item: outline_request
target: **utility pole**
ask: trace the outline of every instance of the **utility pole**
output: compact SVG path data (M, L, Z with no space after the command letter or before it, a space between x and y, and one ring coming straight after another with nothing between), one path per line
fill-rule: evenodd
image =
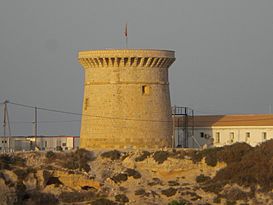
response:
M3 143L4 152L6 152L6 147L5 143L6 139L6 109L7 103L6 102L8 101L4 101L4 105L3 112L4 115L2 116L4 116L3 121L3 129L4 131L2 143Z
M4 102L4 116L3 120L4 136L3 144L4 148L4 152L9 151L10 151L10 147L11 141L10 143L11 130L9 120L8 111L7 104L9 103L6 99ZM6 127L8 123L9 135L7 140ZM7 150L6 149L6 144L8 145Z
M34 150L36 146L37 134L38 130L37 132L38 128L37 115L38 114L37 111L38 110L36 106L34 109L34 119L33 126L33 130L34 134L33 132L34 138Z

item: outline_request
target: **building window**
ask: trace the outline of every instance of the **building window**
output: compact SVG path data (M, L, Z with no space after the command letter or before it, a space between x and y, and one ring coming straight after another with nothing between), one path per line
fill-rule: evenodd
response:
M205 135L204 132L200 132L200 137L203 138L204 138Z
M47 147L47 141L44 142L44 147Z
M250 138L250 132L246 132L245 141L248 142L249 142Z
M142 88L142 94L145 95L149 95L151 91L151 87L147 85L143 85Z
M266 132L262 132L262 140L265 140L263 141L267 140L267 133Z
M220 143L220 132L216 132L215 144L216 143Z
M66 144L67 143L62 143L62 147L63 145L65 148Z
M233 143L234 141L234 132L230 132L230 142Z
M7 143L7 141L6 140L2 140L2 143Z

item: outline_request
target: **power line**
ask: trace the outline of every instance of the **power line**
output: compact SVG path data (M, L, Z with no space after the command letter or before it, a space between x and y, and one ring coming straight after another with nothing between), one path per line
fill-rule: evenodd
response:
M144 119L128 118L114 117L108 116L90 115L79 113L65 111L53 109L45 108L43 107L33 106L22 104L11 102L9 101L10 104L20 106L34 109L35 107L39 110L43 110L46 111L59 113L66 114L81 116L85 116L97 118L113 119L120 120L137 121L157 122L172 122L169 120L162 120Z

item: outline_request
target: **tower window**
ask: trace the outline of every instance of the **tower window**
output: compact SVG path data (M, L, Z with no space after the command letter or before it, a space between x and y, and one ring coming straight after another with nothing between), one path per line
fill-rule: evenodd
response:
M142 88L142 94L145 95L149 95L151 90L151 87L147 85L143 85Z
M84 110L88 110L87 109L89 105L89 98L86 98L85 101L84 106Z

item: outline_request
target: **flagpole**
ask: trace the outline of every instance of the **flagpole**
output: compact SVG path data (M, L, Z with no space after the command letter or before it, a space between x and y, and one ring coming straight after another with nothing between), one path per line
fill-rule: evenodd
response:
M128 26L126 22L124 33L125 37L125 46L127 50L128 47Z

